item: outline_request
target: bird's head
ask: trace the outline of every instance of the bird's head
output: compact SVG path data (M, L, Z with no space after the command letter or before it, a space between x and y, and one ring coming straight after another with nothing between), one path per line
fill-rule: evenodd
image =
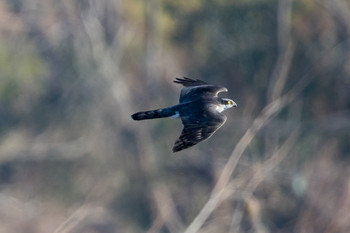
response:
M220 98L220 107L218 107L218 111L222 112L223 111L225 110L233 107L237 107L237 105L233 100L225 98Z

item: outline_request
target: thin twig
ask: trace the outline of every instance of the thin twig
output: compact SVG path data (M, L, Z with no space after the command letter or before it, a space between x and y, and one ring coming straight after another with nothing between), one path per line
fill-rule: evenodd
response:
M176 210L175 209L175 204L172 198L169 190L167 186L164 184L158 183L160 184L154 184L152 189L153 191L153 195L154 195L153 199L156 203L157 208L163 223L167 226L170 232L174 232L175 233L179 232L183 232L184 228L185 228L180 219Z
M273 119L276 114L293 101L304 88L313 80L314 76L309 75L309 76L306 75L288 92L284 95L268 104L261 112L261 114L254 121L251 127L250 127L239 141L234 149L219 178L215 186L209 199L200 212L192 222L186 230L185 233L194 233L198 231L219 203L220 203L222 195L226 185L227 185L234 170L240 158L245 150L252 140L261 129L265 125Z

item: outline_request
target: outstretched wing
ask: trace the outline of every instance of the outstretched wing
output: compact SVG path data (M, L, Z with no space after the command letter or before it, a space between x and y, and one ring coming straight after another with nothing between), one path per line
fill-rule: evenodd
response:
M193 86L208 85L208 83L204 81L198 79L194 80L186 77L181 78L183 79L179 78L176 78L176 80L174 80L174 84L175 83L181 84L186 87Z
M224 124L226 120L226 116L218 112L214 113L216 114L211 114L211 116L206 118L199 119L189 118L182 118L182 120L184 127L180 136L175 142L173 149L173 152L177 152L184 149L191 147L202 141L207 139L211 136Z
M180 98L179 102L182 103L188 102L200 99L201 98L211 98L215 97L221 92L227 92L227 88L221 86L209 84L203 81L197 79L195 80L189 78L183 77L185 78L176 78L175 83L181 84L185 87L181 90Z

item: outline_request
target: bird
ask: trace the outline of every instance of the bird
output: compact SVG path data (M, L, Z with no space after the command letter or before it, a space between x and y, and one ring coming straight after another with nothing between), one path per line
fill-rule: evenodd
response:
M227 118L222 112L232 107L237 107L237 103L230 99L217 96L221 92L226 92L229 90L222 86L207 83L207 82L197 79L192 79L185 77L181 78L175 78L174 83L183 85L180 95L179 104L166 108L162 108L154 110L138 112L131 115L132 119L137 121L151 119L170 117L175 118L181 118L183 126L181 134L174 144L172 151L177 152L193 146L200 142L205 140L212 136L225 122Z

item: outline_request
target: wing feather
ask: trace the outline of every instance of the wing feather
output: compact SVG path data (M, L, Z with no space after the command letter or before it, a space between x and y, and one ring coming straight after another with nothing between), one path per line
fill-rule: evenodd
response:
M209 84L203 81L197 79L195 80L184 77L185 78L176 78L175 83L181 84L185 87L181 90L180 98L179 102L182 103L188 102L200 99L217 97L216 96L221 92L227 92L227 88L221 86Z
M184 127L180 136L175 142L173 149L173 152L177 152L184 149L191 147L202 141L207 139L213 135L226 121L226 116L218 112L216 115L203 121L199 122L192 119L182 119L183 121Z
M197 86L209 84L203 81L198 79L195 80L185 77L182 78L176 78L176 80L174 80L174 83L181 84L186 87L193 86Z

